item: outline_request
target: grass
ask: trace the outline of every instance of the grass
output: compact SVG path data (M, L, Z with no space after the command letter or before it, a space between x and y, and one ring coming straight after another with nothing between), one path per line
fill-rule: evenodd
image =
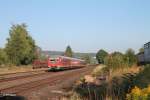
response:
M98 76L101 75L103 67L104 69L105 67L105 65L98 65L92 72L93 77L94 76Z
M125 74L130 73L134 74L139 73L142 69L142 68L135 65L131 66L133 67L127 67L116 69L115 71L111 72L111 75L109 75L109 81L114 77L123 77L124 75Z
M18 72L22 72L33 71L32 66L33 65L29 65L23 66L24 65L20 66L1 66L0 69L0 74L14 73Z

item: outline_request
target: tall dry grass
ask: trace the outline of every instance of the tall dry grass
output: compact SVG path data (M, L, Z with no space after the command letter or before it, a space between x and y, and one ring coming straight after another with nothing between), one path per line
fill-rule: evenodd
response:
M104 82L100 85L95 85L93 82L93 84L85 83L77 84L79 85L75 86L73 93L74 94L67 99L65 100L124 100L126 97L126 93L134 86L133 82L136 75L138 73L141 71L141 68L135 65L131 67L129 67L119 68L115 70L112 71L110 75L109 73L108 76L105 82ZM98 66L93 72L92 74L96 76L93 77L97 77L103 73L107 70L106 67L102 67Z

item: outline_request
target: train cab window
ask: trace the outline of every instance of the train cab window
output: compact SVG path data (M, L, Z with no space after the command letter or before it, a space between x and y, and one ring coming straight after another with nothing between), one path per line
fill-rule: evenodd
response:
M56 59L50 59L51 64L52 63L55 63L56 61Z
M51 64L52 63L55 63L59 61L59 59L50 59Z

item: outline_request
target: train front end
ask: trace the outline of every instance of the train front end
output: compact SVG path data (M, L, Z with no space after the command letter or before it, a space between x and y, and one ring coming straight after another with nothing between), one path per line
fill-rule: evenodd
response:
M47 70L52 71L58 70L62 70L64 69L60 66L62 66L61 63L61 58L59 57L54 57L50 58L49 56L48 61L48 67L49 69Z

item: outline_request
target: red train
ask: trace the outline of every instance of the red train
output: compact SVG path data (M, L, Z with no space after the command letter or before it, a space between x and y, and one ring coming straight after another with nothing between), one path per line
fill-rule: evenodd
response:
M48 67L50 69L55 69L59 70L66 69L70 69L82 67L86 66L86 65L85 61L80 59L68 57L62 56L56 56L54 57L49 57L47 60L47 61L40 63L35 62L37 63L34 62L33 64L33 68L41 68L43 66L44 67Z

